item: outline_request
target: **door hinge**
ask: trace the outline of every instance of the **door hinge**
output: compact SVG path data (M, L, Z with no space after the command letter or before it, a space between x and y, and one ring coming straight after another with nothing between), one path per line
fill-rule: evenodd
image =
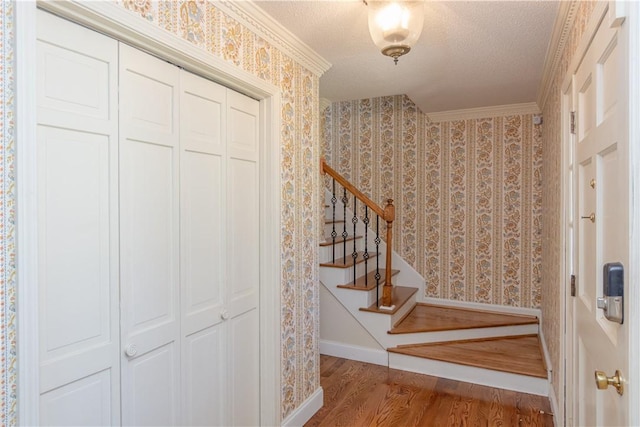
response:
M570 277L570 288L571 296L574 297L576 296L576 278L574 274L573 273Z
M576 112L574 111L573 110L570 114L570 133L574 135L576 134Z

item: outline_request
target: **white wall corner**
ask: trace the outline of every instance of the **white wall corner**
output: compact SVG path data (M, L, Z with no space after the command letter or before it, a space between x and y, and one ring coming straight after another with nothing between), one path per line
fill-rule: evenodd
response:
M346 344L344 343L320 339L320 354L343 358L346 359L359 361L384 366L388 366L388 351L381 349L376 349L360 346Z
M282 427L297 427L302 426L313 417L313 416L323 405L323 389L320 387L286 418L282 423Z

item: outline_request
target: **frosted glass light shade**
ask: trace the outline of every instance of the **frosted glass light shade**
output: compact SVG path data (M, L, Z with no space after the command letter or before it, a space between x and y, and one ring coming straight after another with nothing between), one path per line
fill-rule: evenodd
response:
M368 5L368 21L370 34L374 43L379 47L384 55L393 57L396 64L399 56L406 54L416 43L421 33L424 22L424 1L397 1L393 2L369 0Z

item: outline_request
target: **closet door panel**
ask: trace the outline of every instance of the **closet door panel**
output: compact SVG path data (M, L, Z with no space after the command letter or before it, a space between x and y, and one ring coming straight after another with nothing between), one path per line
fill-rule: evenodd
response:
M118 277L117 128L117 42L104 36L39 10L37 14L36 80L38 177L37 182L38 212L38 267L40 366L40 422L46 425L101 425L118 423L120 416Z
M229 425L227 410L225 406L227 392L226 387L226 379L228 375L226 353L228 346L226 345L227 333L226 324L220 324L192 334L184 339L184 394L185 425L216 426Z
M221 313L225 296L224 289L224 280L226 272L224 247L226 213L225 208L226 186L225 144L222 139L225 132L224 107L226 96L226 88L205 79L183 71L181 75L180 123L181 169L181 239L182 255L181 259L182 275L182 312L183 316L182 333L186 336L214 325L222 321Z
M219 322L223 301L224 254L222 245L224 229L223 224L223 203L222 174L223 166L220 156L209 155L185 151L183 161L182 203L184 208L182 216L183 225L182 230L183 282L183 313L185 323L181 326L186 335L203 329Z
M228 193L227 198L228 219L227 224L227 264L228 272L226 285L229 316L228 326L229 330L228 381L232 425L259 425L259 311L259 273L260 255L259 250L260 240L259 227L260 221L259 162L258 139L259 105L257 101L228 89L227 96L228 125L227 134L228 153L227 158Z
M230 403L232 414L231 425L242 426L255 426L260 425L259 418L259 391L260 387L259 374L259 353L258 349L259 331L258 310L252 310L234 318L230 323L230 332L229 348L230 354L228 368L228 378Z
M258 307L259 289L259 186L258 141L259 105L258 101L230 90L227 95L228 127L228 175L229 179L227 200L229 213L228 223L228 262L228 304L231 318Z
M226 88L205 79L183 71L181 75L180 125L181 133L181 268L182 285L183 393L184 420L187 425L229 425L226 407L227 349L226 341L229 333L224 322L226 290L225 286L226 268L225 262L226 220L226 144L224 139L226 131L225 114Z
M62 387L53 390L43 395L41 400L40 415L43 425L68 426L96 426L113 424L111 413L111 373L106 370L69 383Z
M124 425L174 425L180 423L180 361L179 228L179 69L165 62L120 43L120 163L121 247L121 321L123 361L122 368L122 417Z

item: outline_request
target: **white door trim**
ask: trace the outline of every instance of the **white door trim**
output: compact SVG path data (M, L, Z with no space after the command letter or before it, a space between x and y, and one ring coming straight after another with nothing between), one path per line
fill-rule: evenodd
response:
M260 242L261 260L260 325L261 423L267 425L279 425L281 421L280 358L280 231L281 206L280 199L280 89L149 23L111 2L61 2L38 1L37 6L122 41L242 93L260 100L260 112L262 123L260 131L261 155L261 230ZM15 35L19 53L25 53L17 56L17 92L18 96L17 131L19 136L17 146L19 167L18 174L18 203L17 207L18 235L17 259L19 275L18 285L19 305L18 310L19 404L18 413L20 425L38 425L39 407L37 288L37 254L35 250L37 207L35 201L36 166L35 157L35 75L34 71L36 30L35 18L36 2L17 2Z
M640 123L637 119L640 114L640 62L640 5L636 2L629 2L625 4L627 11L627 19L629 35L629 80L629 97L628 120L629 124L630 188L629 202L630 206L630 214L629 218L630 242L637 242L630 245L629 258L629 270L628 275L630 282L628 300L628 307L634 307L629 312L628 320L630 323L629 360L637 362L629 364L628 376L630 380L627 386L629 394L629 402L640 402L640 365L637 361L637 356L640 352L640 288L640 248L637 244L640 238ZM640 405L632 404L630 408L629 421L631 425L640 425Z

